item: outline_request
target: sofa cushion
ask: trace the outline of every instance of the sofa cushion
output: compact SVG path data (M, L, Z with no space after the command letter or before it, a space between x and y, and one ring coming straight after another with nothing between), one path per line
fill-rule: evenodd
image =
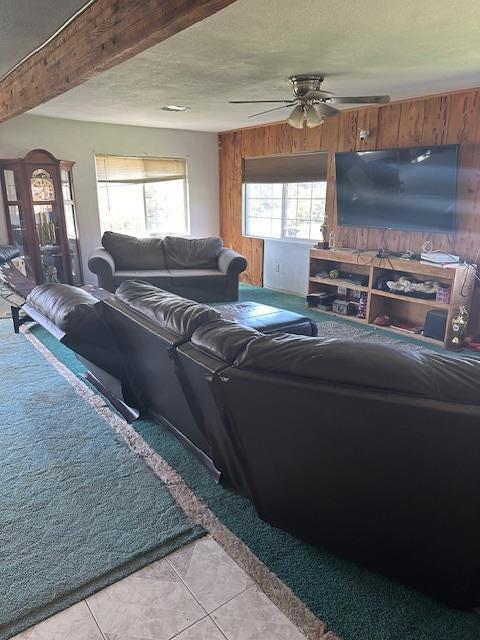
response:
M218 256L223 247L223 242L221 238L217 237L212 237L196 239L191 239L167 236L164 240L164 244L167 264L167 268L172 269L217 269Z
M189 340L195 330L206 322L220 318L220 314L212 308L178 296L143 282L126 281L122 283L116 291L115 295L121 302L144 316L159 326L185 339Z
M169 272L171 276L173 285L180 288L185 287L189 287L194 288L198 286L209 286L214 287L218 285L222 286L226 280L226 276L220 271L216 269L196 269L170 269Z
M99 301L82 289L68 285L67 284L43 284L35 287L27 297L27 302L43 314L59 328L65 332L84 319L86 315L92 312L94 305Z
M380 345L328 338L313 338L284 334L277 336L262 336L250 342L235 364L238 368L313 379L339 384L370 388L452 402L480 403L480 379L475 372L478 367L478 361L472 358L458 357L430 352L416 352Z
M123 280L129 279L136 280L140 280L144 278L164 278L166 279L171 277L170 271L166 269L148 269L143 270L115 270L115 277L120 278Z
M191 338L192 344L199 349L228 363L232 364L252 340L263 335L256 330L242 326L232 320L219 319L207 323L198 328L193 334Z
M166 265L163 239L159 238L138 238L131 236L108 231L103 234L102 241L102 246L114 257L115 265L117 270L152 270L165 269Z
M192 268L190 269L169 269L168 271L171 276L175 278L191 278L202 277L225 278L225 274L218 269L214 268Z

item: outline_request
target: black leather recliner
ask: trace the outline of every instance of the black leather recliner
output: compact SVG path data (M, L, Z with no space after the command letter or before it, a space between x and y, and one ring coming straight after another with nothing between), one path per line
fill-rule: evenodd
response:
M272 524L448 601L456 606L475 606L480 602L480 380L480 362L471 358L459 358L432 352L414 353L380 345L339 340L282 335L256 337L248 342L234 363L210 381L231 440L234 462L242 470L242 481L260 516ZM223 360L224 337L217 327L204 326L193 334L192 343L200 353L211 353Z
M476 359L426 351L418 353L375 344L283 334L270 336L219 318L217 311L140 283L126 283L120 287L115 298L95 304L116 342L123 365L121 384L138 399L140 410L170 427L217 475L220 470L226 481L252 501L261 518L308 541L330 549L368 567L441 598L454 605L466 608L480 605L480 363ZM83 349L80 329L76 348Z
M177 373L181 374L185 394L192 399L197 409L195 415L209 444L209 453L224 481L243 495L252 499L251 488L248 483L244 468L246 462L242 458L237 439L227 428L228 423L225 419L223 405L217 402L212 392L211 381L218 376L222 376L223 370L232 365L241 354L250 341L262 335L254 329L244 327L227 320L220 319L206 323L197 329L191 338L192 342L187 342L177 347L175 356L177 361ZM197 348L196 343L204 339L209 346L207 349ZM215 344L210 344L208 339L215 335ZM222 345L220 350L214 345Z
M195 400L189 393L185 393L183 381L176 357L176 348L189 341L194 331L203 324L219 318L219 313L212 308L179 297L146 284L126 282L118 287L115 297L103 301L103 317L122 346L122 352L128 378L124 384L131 389L138 400L141 413L168 426L207 466L218 479L219 474L213 464L210 446L196 413Z
M139 417L138 402L126 374L125 361L116 336L104 320L102 304L98 299L82 289L65 284L49 284L36 285L30 292L22 309L29 318L36 321L61 342L72 350L87 369L86 378L92 384L118 409L127 420L131 421Z

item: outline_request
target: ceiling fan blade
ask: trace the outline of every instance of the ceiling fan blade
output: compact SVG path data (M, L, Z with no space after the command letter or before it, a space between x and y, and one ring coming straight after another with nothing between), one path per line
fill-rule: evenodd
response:
M324 102L314 103L315 108L319 114L323 116L328 117L338 114L339 112L338 110L328 104Z
M346 104L379 104L388 103L390 100L390 96L386 95L381 95L377 96L367 96L345 97L334 96L327 98L327 103Z
M245 104L264 103L289 103L292 101L290 100L250 100L246 101L229 101L229 104Z
M257 116L272 112L281 109L290 107L295 105L295 103L293 102L288 104L277 107L248 116L250 118L257 117Z
M302 96L303 99L316 99L320 100L326 98L327 98L332 95L333 95L333 93L328 91L322 90L312 90L303 95Z

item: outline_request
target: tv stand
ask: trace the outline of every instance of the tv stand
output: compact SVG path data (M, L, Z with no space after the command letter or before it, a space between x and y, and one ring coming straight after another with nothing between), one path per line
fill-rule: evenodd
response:
M398 324L424 325L427 312L433 309L442 309L447 311L447 322L443 343L446 348L453 348L451 320L455 311L462 305L470 312L475 279L475 266L470 267L463 265L448 267L425 263L415 259L406 260L392 255L377 257L377 251L360 251L352 249L340 248L332 250L311 249L309 273L308 293L326 292L336 294L339 288L347 291L347 298L352 298L354 290L366 295L366 317L346 316L330 311L321 311L314 307L310 308L329 315L349 319L374 328L385 329L406 336L411 334L391 326L383 327L372 323L377 317L387 315ZM377 280L382 277L390 278L394 275L404 274L420 281L434 280L450 289L449 302L440 302L435 299L425 299L381 290L376 287ZM320 272L328 272L335 271L361 275L367 284L360 285L347 279L318 276ZM439 341L416 333L413 337L439 345Z

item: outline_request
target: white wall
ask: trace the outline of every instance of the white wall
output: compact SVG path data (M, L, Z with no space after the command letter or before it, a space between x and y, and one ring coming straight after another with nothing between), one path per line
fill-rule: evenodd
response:
M307 281L309 269L309 250L314 244L294 242L269 240L265 240L264 245L264 287L301 295L306 295L308 286Z
M70 160L76 163L73 170L76 198L79 233L85 282L94 282L94 276L87 269L88 255L101 241L96 185L94 154L129 155L187 158L191 227L192 238L218 234L219 230L218 159L218 149L217 134L211 133L82 122L78 121L23 115L0 125L0 158L24 157L33 148L44 148L60 159ZM0 210L0 241L5 241L4 216Z

